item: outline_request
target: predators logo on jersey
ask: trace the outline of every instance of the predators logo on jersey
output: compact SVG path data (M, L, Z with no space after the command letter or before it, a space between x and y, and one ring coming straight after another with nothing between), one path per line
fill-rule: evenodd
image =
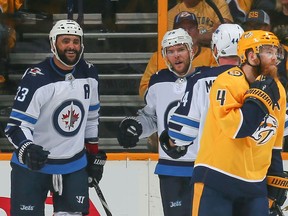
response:
M228 74L232 76L242 76L243 74L243 72L236 70L230 70L232 71L228 71Z
M265 142L269 141L272 136L276 133L276 129L278 128L278 124L277 119L270 115L266 115L260 125L257 129L252 135L252 137L257 143L261 145L267 143Z

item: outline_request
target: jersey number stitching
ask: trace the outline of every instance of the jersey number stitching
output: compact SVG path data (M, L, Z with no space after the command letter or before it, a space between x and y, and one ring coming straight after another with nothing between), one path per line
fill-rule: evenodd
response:
M217 91L217 99L220 103L220 105L224 105L224 104L226 97L226 90L223 90L221 89Z

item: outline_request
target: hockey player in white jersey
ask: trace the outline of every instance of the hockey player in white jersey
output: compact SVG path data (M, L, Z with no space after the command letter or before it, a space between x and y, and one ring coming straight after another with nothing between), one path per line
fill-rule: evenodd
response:
M186 31L181 28L169 31L164 36L162 42L162 53L168 68L160 71L151 77L147 93L145 99L147 105L142 109L138 111L138 117L127 117L120 123L118 139L120 145L126 148L135 147L139 139L147 137L157 131L159 135L167 126L168 119L182 97L186 87L187 81L193 76L195 69L192 65L192 61L194 54L192 48L192 39ZM159 174L160 184L160 189L163 207L165 216L171 216L173 215L184 216L192 214L190 210L191 202L190 178L192 171L193 164L190 153L194 150L188 149L188 154L180 159L172 159L165 151L165 149L159 148L159 160L154 174Z
M209 105L209 91L214 81L219 74L235 66L239 65L240 61L239 57L237 55L237 44L240 37L244 31L238 24L221 24L212 35L211 49L216 60L219 65L218 67L203 67L199 68L200 72L188 81L186 90L181 102L171 117L168 124L168 129L161 134L160 141L163 146L171 151L176 148L177 149L182 146L190 145L195 146L193 154L193 160L195 160L197 155L201 134L206 117L206 113Z
M49 36L53 56L26 70L18 87L9 121L5 130L6 135L15 148L11 161L11 215L28 216L34 215L43 216L45 211L44 206L48 190L53 193L54 216L61 215L72 215L77 216L89 214L89 205L88 186L92 186L93 181L100 181L106 159L106 153L98 150L98 120L99 116L98 73L93 64L87 62L81 57L84 49L83 40L83 32L81 28L74 20L59 20L51 30ZM92 181L88 184L88 176Z

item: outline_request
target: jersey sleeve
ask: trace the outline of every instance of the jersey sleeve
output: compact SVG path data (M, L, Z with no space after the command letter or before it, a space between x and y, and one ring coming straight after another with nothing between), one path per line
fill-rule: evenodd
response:
M249 85L245 78L244 74L239 71L229 71L220 75L215 81L212 87L210 95L210 102L212 110L214 116L216 121L223 132L226 136L231 138L235 138L242 124L243 120L243 116L240 108L242 107L244 101L243 100L244 95L247 89L249 89Z
M157 96L155 92L155 85L151 85L153 86L149 86L147 93L145 96L146 106L142 109L138 110L138 114L137 118L141 123L143 132L142 130L142 133L140 137L139 136L140 139L143 138L150 136L152 134L157 131L157 117L156 112Z
M36 67L34 68L28 68L24 74L24 75L17 90L9 120L5 129L6 136L9 140L16 148L23 144L25 141L29 140L33 141L33 135L34 127L38 119L40 112L41 106L46 103L47 100L49 100L49 95L54 92L44 87L43 86L44 75L32 75L37 73L34 71L38 69L41 74L41 69ZM45 97L42 96L45 95Z
M98 136L99 115L100 107L98 85L98 79L93 79L90 81L91 89L91 99L88 112L87 122L85 130L85 138L97 138Z
M231 15L229 7L226 1L224 0L219 0L214 2L216 3L216 4L224 19L226 19L232 22L233 22L233 19Z

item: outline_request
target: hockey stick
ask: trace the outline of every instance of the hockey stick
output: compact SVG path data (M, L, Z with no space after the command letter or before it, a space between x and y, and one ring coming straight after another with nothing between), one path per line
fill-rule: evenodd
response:
M275 209L276 207L275 211L276 210L278 216L284 216L284 212L283 214L282 210L279 205L275 203Z
M225 23L225 21L221 13L216 5L213 1L214 0L206 0L206 2L215 12L219 19L221 23L221 24Z
M103 194L96 179L95 178L91 181L93 181L92 184L98 196L105 211L107 216L112 216L112 214L105 199Z

